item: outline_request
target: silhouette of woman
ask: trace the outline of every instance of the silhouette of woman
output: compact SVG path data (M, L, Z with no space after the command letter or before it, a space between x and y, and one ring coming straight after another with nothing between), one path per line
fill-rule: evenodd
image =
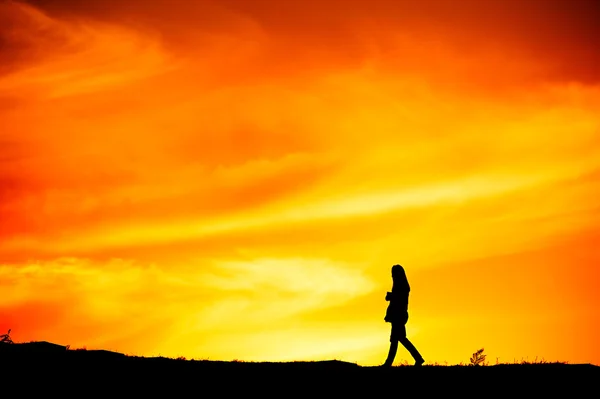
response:
M383 366L388 367L392 365L396 354L399 341L406 348L415 360L415 366L421 366L424 362L424 360L414 345L410 342L406 336L406 330L405 326L408 320L408 303L410 288L403 266L398 265L394 265L391 270L393 283L392 292L387 292L385 300L390 302L386 312L385 321L391 323L390 346L388 356Z

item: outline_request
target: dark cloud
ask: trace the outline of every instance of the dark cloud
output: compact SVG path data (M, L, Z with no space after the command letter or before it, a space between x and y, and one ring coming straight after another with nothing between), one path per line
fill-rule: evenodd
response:
M77 45L62 26L36 9L22 6L19 2L0 3L0 75L12 72L24 65L31 65L43 60L51 59L57 54L72 51ZM10 106L5 97L0 97L0 109L5 105Z
M32 4L48 12L60 15L123 20L144 20L167 24L171 21L196 22L194 29L204 29L227 15L227 11L247 16L274 31L293 31L298 34L327 34L343 25L349 25L359 20L375 20L382 23L393 22L399 29L425 23L442 30L459 28L470 34L480 32L487 34L498 33L505 35L517 34L527 41L525 35L539 40L561 44L566 42L597 46L600 29L597 23L600 12L600 3L594 0L527 0L515 1L493 0L332 0L290 0L283 2L274 2L270 0L206 0L195 2L184 0L132 0L125 2L117 0L27 0Z
M27 2L53 15L64 17L90 18L133 25L138 24L157 31L174 43L184 43L200 31L232 29L242 19L253 22L280 43L279 53L288 52L288 58L302 58L303 47L335 53L349 61L366 56L363 45L396 30L411 32L417 38L422 34L437 35L467 53L476 53L481 49L498 46L511 58L521 53L552 65L554 79L592 82L600 79L600 24L600 2L593 0L530 0L514 1L492 0L431 0L419 1L397 0L291 0L278 2L269 0L206 0L197 2L184 0L132 0L125 2L117 0L28 0ZM19 53L14 43L9 47Z

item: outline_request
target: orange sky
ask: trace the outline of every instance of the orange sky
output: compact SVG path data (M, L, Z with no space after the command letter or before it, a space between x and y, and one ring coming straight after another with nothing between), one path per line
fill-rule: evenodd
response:
M600 293L600 83L599 8L595 1L405 1L401 0L291 1L247 0L193 1L40 0L0 2L0 329L12 328L14 341L45 340L71 346L108 349L135 355L261 361L338 359L366 365L382 364L387 352L390 325L383 321L392 264L404 264L412 288L407 332L428 363L467 363L472 353L483 346L491 363L538 359L600 364L598 340ZM413 360L400 348L396 361Z

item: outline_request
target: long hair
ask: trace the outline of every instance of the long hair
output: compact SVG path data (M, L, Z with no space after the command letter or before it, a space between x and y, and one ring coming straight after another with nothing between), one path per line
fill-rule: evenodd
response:
M410 292L410 287L404 268L400 265L394 265L392 268L392 276L393 284L392 291L399 290L405 292Z

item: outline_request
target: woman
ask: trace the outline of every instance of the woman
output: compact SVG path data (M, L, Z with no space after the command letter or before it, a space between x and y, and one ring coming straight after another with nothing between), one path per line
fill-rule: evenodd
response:
M421 366L424 362L424 360L413 344L407 339L405 326L408 320L408 302L410 287L403 267L399 265L395 265L391 268L393 284L392 291L388 292L385 299L390 302L387 309L385 321L391 323L390 347L387 359L383 365L387 367L392 365L396 354L399 341L410 353L415 361L415 366Z

